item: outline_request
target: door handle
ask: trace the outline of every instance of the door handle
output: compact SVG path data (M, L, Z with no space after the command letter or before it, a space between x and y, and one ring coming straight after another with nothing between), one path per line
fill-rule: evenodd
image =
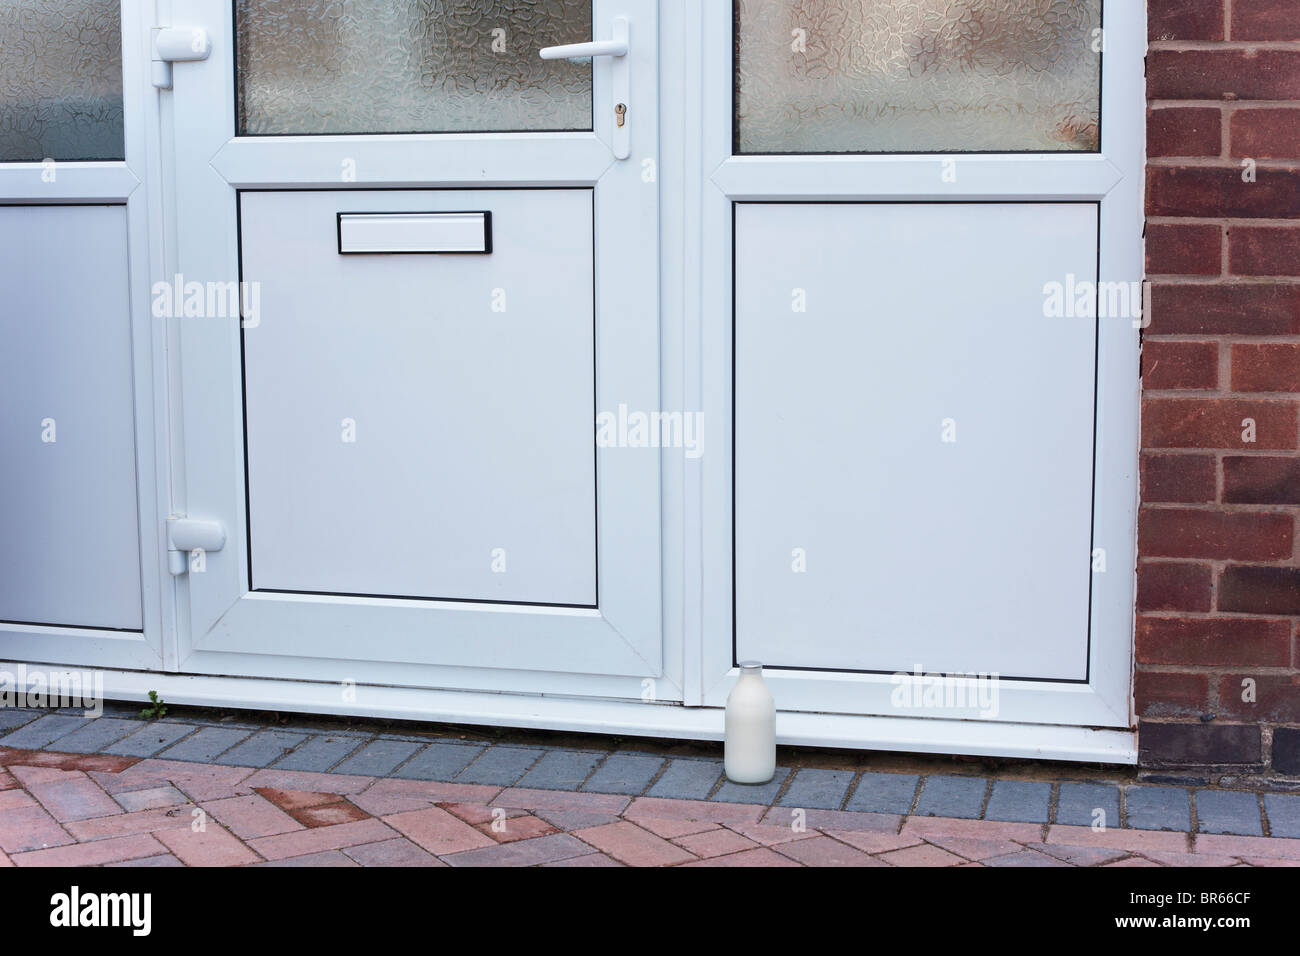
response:
M580 59L599 57L612 57L613 122L610 128L613 154L618 160L626 160L630 154L630 138L633 112L630 99L629 26L626 16L613 19L610 39L542 48L538 53L543 60Z

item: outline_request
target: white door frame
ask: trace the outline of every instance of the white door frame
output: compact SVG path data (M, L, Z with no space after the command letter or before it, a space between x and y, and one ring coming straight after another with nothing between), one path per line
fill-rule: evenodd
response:
M1102 153L1033 155L894 154L886 155L732 155L733 29L731 2L700 5L703 104L696 155L702 156L701 215L687 232L703 234L700 311L693 315L687 337L700 341L699 358L688 373L700 380L706 448L687 514L701 523L703 585L699 629L703 639L698 678L688 672L689 702L719 707L737 673L732 648L732 328L732 204L739 201L1094 201L1100 204L1100 280L1142 280L1143 63L1145 28L1141 7L1110 0L1104 6ZM1131 677L1138 444L1139 331L1128 320L1099 322L1094 546L1107 550L1110 571L1093 576L1088 682L1001 681L998 722L1129 729L1132 725ZM906 722L947 723L908 715L891 703L892 675L779 670L765 674L782 711L885 716L907 735ZM940 162L955 157L960 170L957 182L940 185ZM990 739L1001 732L986 725Z
M166 529L158 506L168 491L167 448L166 370L164 329L150 319L151 261L157 261L162 241L157 114L149 70L150 28L155 24L150 0L122 0L121 11L125 161L55 162L53 182L43 176L43 163L0 163L0 204L43 205L122 205L126 208L131 333L142 621L141 630L0 623L0 656L31 664L88 665L143 669L168 669L176 663L164 635L173 621L174 603L166 569ZM75 560L105 560L92 540Z

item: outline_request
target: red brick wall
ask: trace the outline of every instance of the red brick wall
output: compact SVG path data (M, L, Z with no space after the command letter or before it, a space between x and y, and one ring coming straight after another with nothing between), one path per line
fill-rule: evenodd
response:
M1149 0L1147 270L1152 283L1151 324L1144 334L1144 383L1136 652L1136 694L1141 762L1148 767L1200 767L1256 773L1300 775L1300 456L1300 0Z

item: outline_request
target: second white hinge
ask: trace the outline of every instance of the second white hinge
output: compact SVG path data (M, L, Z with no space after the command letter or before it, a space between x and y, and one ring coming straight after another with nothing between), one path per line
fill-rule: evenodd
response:
M206 29L199 27L154 27L151 74L152 84L159 89L172 89L172 63L177 62L206 60L211 52L211 41Z

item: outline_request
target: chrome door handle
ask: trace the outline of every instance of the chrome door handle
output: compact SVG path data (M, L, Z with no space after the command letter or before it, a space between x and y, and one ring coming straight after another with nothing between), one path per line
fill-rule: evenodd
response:
M630 138L633 112L630 99L629 24L626 16L613 19L610 39L541 48L540 57L545 60L582 59L607 56L613 58L611 74L614 122L609 126L613 155L620 160L626 160L630 154ZM598 130L605 127L598 125Z

